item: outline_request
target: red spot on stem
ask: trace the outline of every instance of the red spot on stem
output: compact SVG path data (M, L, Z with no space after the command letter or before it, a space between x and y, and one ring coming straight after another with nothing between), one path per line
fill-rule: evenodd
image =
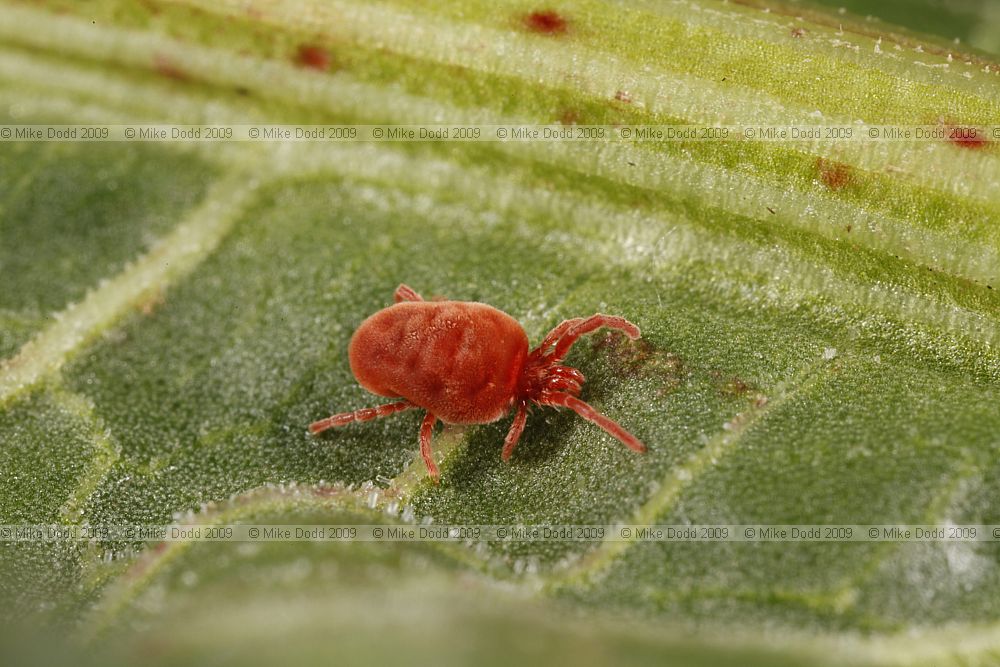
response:
M140 3L150 14L157 15L161 13L160 7L156 5L156 3L151 0L140 0Z
M847 165L839 162L818 158L816 162L816 167L819 173L820 180L828 188L835 191L843 189L852 183L853 175L851 168Z
M579 123L580 119L579 113L573 109L564 109L560 115L558 120L563 125L575 125Z
M326 71L330 68L332 60L329 52L325 49L319 46L313 45L301 45L296 54L295 61L299 66L320 71Z
M949 141L958 147L975 150L984 148L990 143L982 129L969 126L949 126L947 136Z
M154 55L153 67L156 72L164 77L179 81L186 81L190 79L190 75L173 62L169 57L160 54Z
M568 23L566 19L554 10L540 10L529 13L523 17L523 23L526 29L532 32L549 35L555 35L567 33Z
M149 316L156 312L160 306L164 305L165 299L165 295L162 289L154 292L146 296L143 300L138 303L138 308L143 315Z

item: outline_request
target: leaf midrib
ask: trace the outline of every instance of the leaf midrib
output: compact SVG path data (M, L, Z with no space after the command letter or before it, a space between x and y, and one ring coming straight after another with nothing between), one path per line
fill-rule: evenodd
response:
M896 220L881 213L869 214L856 204L833 197L818 197L813 191L776 192L773 186L756 178L692 161L609 145L604 151L612 154L601 163L622 164L636 160L656 163L650 171L660 174L656 179L635 181L634 171L605 168L602 177L651 191L684 185L689 192L702 192L706 183L722 178L732 181L732 191L758 191L755 201L774 201L792 198L779 208L783 225L799 226L837 240L843 232L838 228L831 228L818 221L828 219L855 219L855 232L873 246L886 252L907 255L919 262L930 256L948 272L977 278L988 283L996 281L997 250L991 247L972 246L966 241L954 241L947 235L911 226L908 221ZM375 99L386 94L367 84L350 81L350 77L341 74L325 83L310 73L303 73L286 66L277 66L284 79L303 82L291 86L288 92L318 87L327 91L318 95L312 94L314 101L339 114L349 110L342 106L344 99ZM573 168L593 161L590 149L559 145L538 148L501 144L497 148L500 152L529 158L563 168ZM380 106L386 109L405 109L397 121L423 108L420 114L441 117L449 114L497 122L502 119L482 117L486 111L461 109L395 93L389 95ZM218 82L245 80L259 63L247 65L222 53L204 49L202 54L192 58L191 66L210 61L217 63L218 73L207 80ZM754 216L760 214L761 206L755 204L750 207L741 200L732 200L722 206L728 211ZM171 49L180 59L191 50L190 46L165 40L156 48ZM812 218L796 215L805 206L814 210ZM276 77L271 74L256 77L264 85ZM358 95L345 94L344 86L356 86ZM972 174L986 174L989 169L975 169ZM137 40L130 38L124 43L134 45ZM865 232L868 227L878 228L874 233ZM229 75L220 74L235 67ZM144 58L136 57L132 61L141 62ZM940 150L955 150L941 146Z

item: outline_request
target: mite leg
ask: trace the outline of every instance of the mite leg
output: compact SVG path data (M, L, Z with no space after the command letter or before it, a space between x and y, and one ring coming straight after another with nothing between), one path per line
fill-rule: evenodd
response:
M427 467L429 476L433 479L436 484L439 480L439 470L432 457L431 440L433 427L437 420L436 416L428 412L425 416L421 425L419 434L420 448L420 452Z
M504 462L509 460L523 432L526 423L527 413L527 402L520 402L516 415L505 439L501 457Z
M585 379L584 375L578 370L572 367L555 365L551 368L545 388L546 392L564 392L575 396L580 394Z
M366 408L344 413L339 413L313 423L309 425L309 431L314 435L333 427L338 427L357 421L361 422L383 417L402 411L418 407L406 400L371 408Z
M568 329L558 341L553 356L554 361L561 360L568 352L571 347L580 337L603 327L621 330L633 340L638 339L641 333L638 327L622 317L596 314L587 318Z
M553 344L565 334L567 330L584 321L584 318L571 318L564 321L557 326L548 333L540 345L535 350L541 352Z
M638 452L646 452L646 447L634 436L616 422L602 414L585 402L568 394L556 392L544 395L539 402L540 404L557 407L568 407L585 419L595 424L630 448Z
M423 301L422 297L410 287L404 284L400 284L397 288L394 294L394 302L399 303L403 301Z

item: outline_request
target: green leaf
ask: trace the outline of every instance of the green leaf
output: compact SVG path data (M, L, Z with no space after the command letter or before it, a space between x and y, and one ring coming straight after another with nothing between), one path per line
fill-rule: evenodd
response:
M1000 157L995 142L731 142L302 142L136 143L4 142L0 168L0 524L261 523L682 524L998 524L1000 357ZM109 539L85 543L3 542L0 551L0 619L70 635L63 643L12 638L27 659L48 661L84 648L96 663L130 662L140 655L166 665L204 659L226 643L233 665L338 655L350 659L433 657L460 663L537 657L578 661L780 664L986 664L996 655L1000 554L995 543L517 542L490 545L165 542L151 547ZM996 58L951 43L955 36L996 49L972 27L944 21L934 38L857 17L768 2L760 7L700 0L680 3L310 2L103 1L0 2L0 111L3 123L331 123L835 124L882 123L981 126L1000 119ZM431 484L415 451L420 414L412 412L311 437L305 427L320 416L382 402L357 386L345 357L350 334L404 282L426 295L487 302L519 318L534 343L565 318L604 312L623 315L643 328L639 343L602 332L580 341L567 360L588 376L583 397L648 443L642 457L569 412L536 409L509 464L498 453L510 420L435 434L442 484ZM566 22L548 34L530 16L545 8Z

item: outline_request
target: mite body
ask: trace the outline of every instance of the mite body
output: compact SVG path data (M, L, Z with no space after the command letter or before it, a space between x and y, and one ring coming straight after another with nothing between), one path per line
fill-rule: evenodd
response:
M530 404L570 408L638 452L645 451L644 445L625 429L577 397L585 378L579 371L560 363L578 337L604 327L619 329L634 340L640 337L639 328L621 317L597 314L587 318L568 319L551 331L537 348L530 352L527 335L516 319L484 303L451 301L425 301L410 287L401 284L395 293L395 304L368 317L353 335L349 347L350 368L362 386L377 395L403 399L382 406L338 414L316 422L308 427L313 434L356 421L366 421L416 407L427 411L420 429L420 450L432 479L440 476L431 454L431 433L436 420L458 424L492 423L515 409L517 413L505 440L501 458L508 461L523 431Z

